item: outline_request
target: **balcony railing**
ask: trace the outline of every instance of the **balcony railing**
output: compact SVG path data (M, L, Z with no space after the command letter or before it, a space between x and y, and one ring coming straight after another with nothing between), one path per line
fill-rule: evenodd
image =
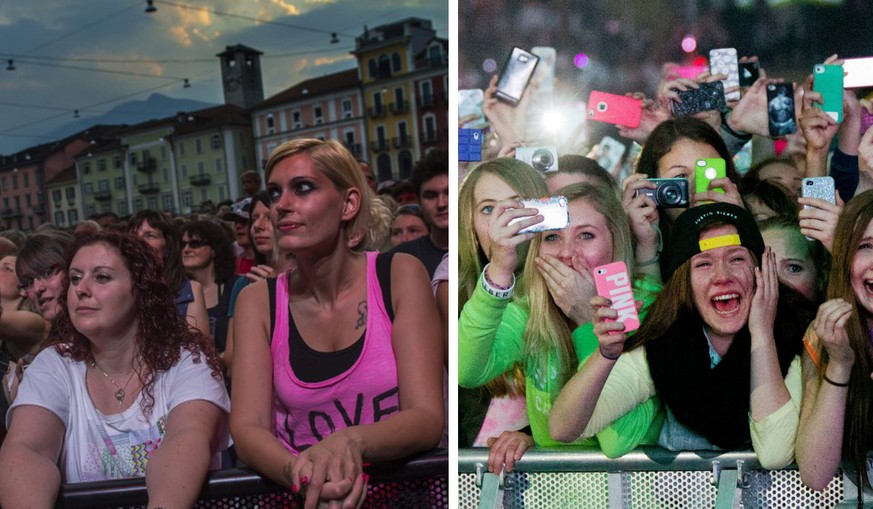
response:
M111 199L111 194L110 190L106 189L101 190L99 189L93 193L94 199L98 201L106 201Z
M432 94L426 94L428 95L417 96L417 104L419 108L430 108L436 106L436 97Z
M139 192L143 194L154 194L160 192L160 186L156 183L149 182L149 183L138 184L138 188Z
M385 106L372 106L368 108L369 117L374 118L380 118L386 116L387 112Z
M190 183L195 186L205 186L210 184L211 178L209 174L201 173L199 174L192 175L188 178Z
M411 140L409 136L393 137L393 144L394 148L407 148L411 146Z
M137 165L137 170L141 172L147 173L151 173L157 170L157 163L155 158L151 157L146 159Z
M380 140L379 139L370 142L370 147L373 152L383 152L388 151L389 147L388 146L388 139L382 139Z
M409 111L409 101L401 101L395 102L391 104L391 110L392 114L403 114Z
M448 453L444 448L411 459L373 464L364 467L364 471L371 476L363 508L382 508L386 507L413 508L448 507ZM303 506L302 500L298 496L247 468L235 468L210 472L200 493L196 507L200 509L225 508L246 508L277 509ZM55 507L59 509L134 507L144 507L148 500L148 496L144 477L128 479L62 485Z
M0 213L1 216L6 219L10 219L15 217L19 217L22 215L20 210L11 208L5 208L7 209L3 209Z
M434 144L438 143L440 138L438 132L434 130L435 131L424 131L420 133L420 137L422 144Z

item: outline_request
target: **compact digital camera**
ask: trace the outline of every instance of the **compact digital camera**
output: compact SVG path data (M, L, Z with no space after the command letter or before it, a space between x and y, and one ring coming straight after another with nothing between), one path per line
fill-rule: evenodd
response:
M515 154L516 159L520 160L530 165L542 173L558 171L558 156L556 147L552 146L542 146L540 147L516 147Z
M651 189L645 188L637 191L636 195L644 194L650 196L657 205L666 208L687 208L689 205L689 187L688 180L684 178L653 178L648 180L656 184L656 189Z

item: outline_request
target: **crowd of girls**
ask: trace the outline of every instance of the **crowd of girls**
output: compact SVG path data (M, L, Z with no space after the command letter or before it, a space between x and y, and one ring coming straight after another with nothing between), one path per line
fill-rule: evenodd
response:
M618 135L642 144L629 175L619 180L584 156L561 154L557 171L543 174L512 157L525 138L525 100L517 108L495 99L496 79L485 92L484 110L490 124L485 162L468 166L459 192L458 379L462 388L459 409L461 446L490 445L489 470L512 470L528 448L544 446L589 447L616 457L639 445L656 444L671 450L754 450L764 468L782 468L796 460L803 480L816 490L826 487L841 466L856 474L859 485L869 486L873 392L873 191L868 191L873 160L873 128L861 129L861 116L873 114L864 90L844 90L844 120L839 124L821 111L822 96L813 90L811 77L798 87L798 128L781 157L775 157L767 126L765 86L780 80L761 77L724 111L674 118L669 107L681 91L724 77L706 73L693 80L666 75L654 100L644 99L640 128L619 128ZM627 332L613 301L595 290L594 269L615 261L625 262L642 325ZM543 212L523 199L566 197L569 223L565 228L530 233L523 230L544 220ZM687 207L668 208L655 203L646 191L656 189L655 178L685 178L691 190ZM832 173L837 185L832 197L802 197L802 179ZM695 190L695 169L698 159L724 159L726 174ZM734 155L752 138L760 149L750 170L734 166ZM840 65L835 56L824 63Z

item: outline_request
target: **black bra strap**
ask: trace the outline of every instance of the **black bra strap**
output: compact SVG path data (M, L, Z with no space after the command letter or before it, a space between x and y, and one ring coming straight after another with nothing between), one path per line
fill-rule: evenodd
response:
M391 264L395 253L392 251L384 253L377 254L376 265L377 277L380 285L385 308L392 323L394 319L394 314L392 297L391 292Z
M273 334L275 321L276 317L276 278L267 278L268 292L269 297L270 315L270 341L271 343Z

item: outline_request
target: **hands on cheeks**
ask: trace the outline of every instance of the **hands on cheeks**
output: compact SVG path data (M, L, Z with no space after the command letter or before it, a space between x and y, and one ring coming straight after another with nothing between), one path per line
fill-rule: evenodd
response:
M505 467L505 472L512 472L516 462L520 459L526 451L534 446L534 442L531 436L519 431L503 431L499 437L492 437L488 438L487 443L489 450L488 468L489 472L497 474Z
M819 307L816 317L812 324L817 336L819 337L827 351L830 363L836 363L847 369L854 364L855 355L849 341L845 326L852 313L852 305L841 298L837 298L825 302Z
M820 241L830 253L831 252L837 224L843 209L844 204L838 192L835 192L836 205L820 199L800 197L797 202L808 207L801 210L798 214L801 233L810 238Z
M761 267L754 267L755 290L752 302L748 323L753 338L760 337L772 337L778 301L778 294L779 284L776 266L775 255L770 247L766 247L762 256Z
M362 454L356 443L341 433L333 434L299 454L290 473L292 484L292 492L298 492L305 498L304 509L314 509L323 507L349 509L361 507L365 498L367 483L369 476L362 471Z
M558 307L577 327L591 321L592 315L592 309L587 303L589 298L595 293L593 278L586 270L579 271L568 266L558 259L548 255L540 255L535 260L538 270L546 282L550 294ZM583 267L582 263L574 258L574 267Z

